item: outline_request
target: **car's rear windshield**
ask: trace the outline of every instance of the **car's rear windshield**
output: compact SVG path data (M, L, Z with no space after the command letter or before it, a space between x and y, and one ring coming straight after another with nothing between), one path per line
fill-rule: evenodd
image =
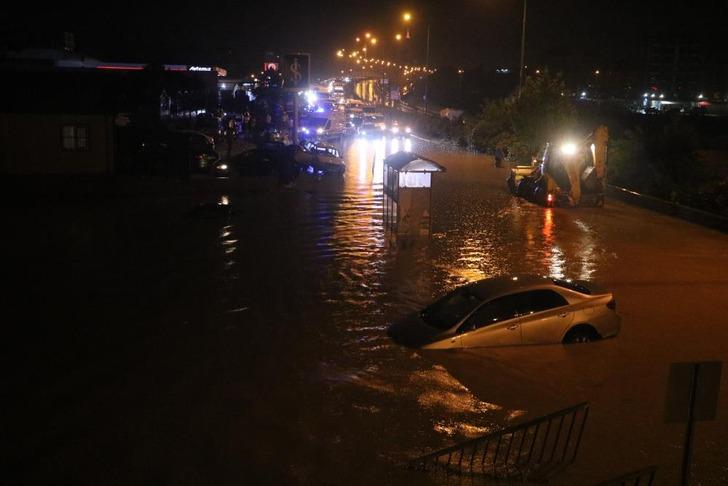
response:
M421 312L420 316L427 324L442 330L446 330L451 328L457 324L480 304L483 301L467 288L462 288L456 290L436 301Z
M560 279L552 279L553 283L564 288L584 294L589 295L591 294L591 290L585 286L576 282L572 280Z

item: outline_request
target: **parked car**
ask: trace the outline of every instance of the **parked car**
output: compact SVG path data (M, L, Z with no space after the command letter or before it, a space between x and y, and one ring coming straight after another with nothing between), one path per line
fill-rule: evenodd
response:
M196 131L200 132L215 139L219 139L223 135L223 130L226 125L222 124L220 119L212 113L208 112L197 115L194 125Z
M178 130L169 132L169 143L173 146L175 150L183 153L189 165L191 171L197 173L205 173L209 171L213 164L219 157L215 149L215 142L213 138L199 131L187 130Z
M618 335L621 319L616 312L616 304L613 294L591 283L531 275L513 275L488 279L469 284L452 291L424 309L393 324L387 332L394 341L408 346L435 349L506 346L527 344L582 343Z
M232 157L229 164L241 175L268 175L272 172L277 169L284 157L289 156L290 149L282 142L272 141L274 142L263 142L258 144L255 149L249 150L236 155Z

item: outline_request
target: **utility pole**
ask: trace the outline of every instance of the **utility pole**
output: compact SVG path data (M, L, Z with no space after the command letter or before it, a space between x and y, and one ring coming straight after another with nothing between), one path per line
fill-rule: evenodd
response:
M424 99L425 97L424 104L425 112L427 115L428 107L428 90L429 72L428 74L429 66L429 62L430 40L430 25L428 22L427 29L426 51L425 70L425 80Z
M521 44L520 60L519 83L519 87L518 92L519 98L523 88L524 76L525 50L526 29L527 11L527 0L524 0L523 9L522 31Z

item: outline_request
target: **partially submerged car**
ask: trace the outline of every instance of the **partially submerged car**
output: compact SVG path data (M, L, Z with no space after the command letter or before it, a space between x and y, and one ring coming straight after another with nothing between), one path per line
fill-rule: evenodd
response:
M528 344L584 343L598 339L616 336L619 332L621 319L616 312L616 304L613 294L591 283L533 275L515 275L486 279L463 286L442 297L420 312L413 314L391 325L387 333L396 342L412 347L438 349L506 346Z
M346 166L344 161L336 147L330 144L322 142L309 142L304 145L305 150L311 155L303 168L310 173L316 173L320 175L325 174L344 174ZM297 161L305 159L301 154L297 154Z

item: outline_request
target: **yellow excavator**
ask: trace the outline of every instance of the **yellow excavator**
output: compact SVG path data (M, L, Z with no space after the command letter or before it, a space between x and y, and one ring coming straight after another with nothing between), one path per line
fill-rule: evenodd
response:
M601 125L582 142L565 141L558 145L548 143L539 158L534 158L531 165L523 165L512 168L507 181L510 191L514 194L545 206L562 206L571 207L583 205L603 206L606 186L606 173L608 134L608 127Z

